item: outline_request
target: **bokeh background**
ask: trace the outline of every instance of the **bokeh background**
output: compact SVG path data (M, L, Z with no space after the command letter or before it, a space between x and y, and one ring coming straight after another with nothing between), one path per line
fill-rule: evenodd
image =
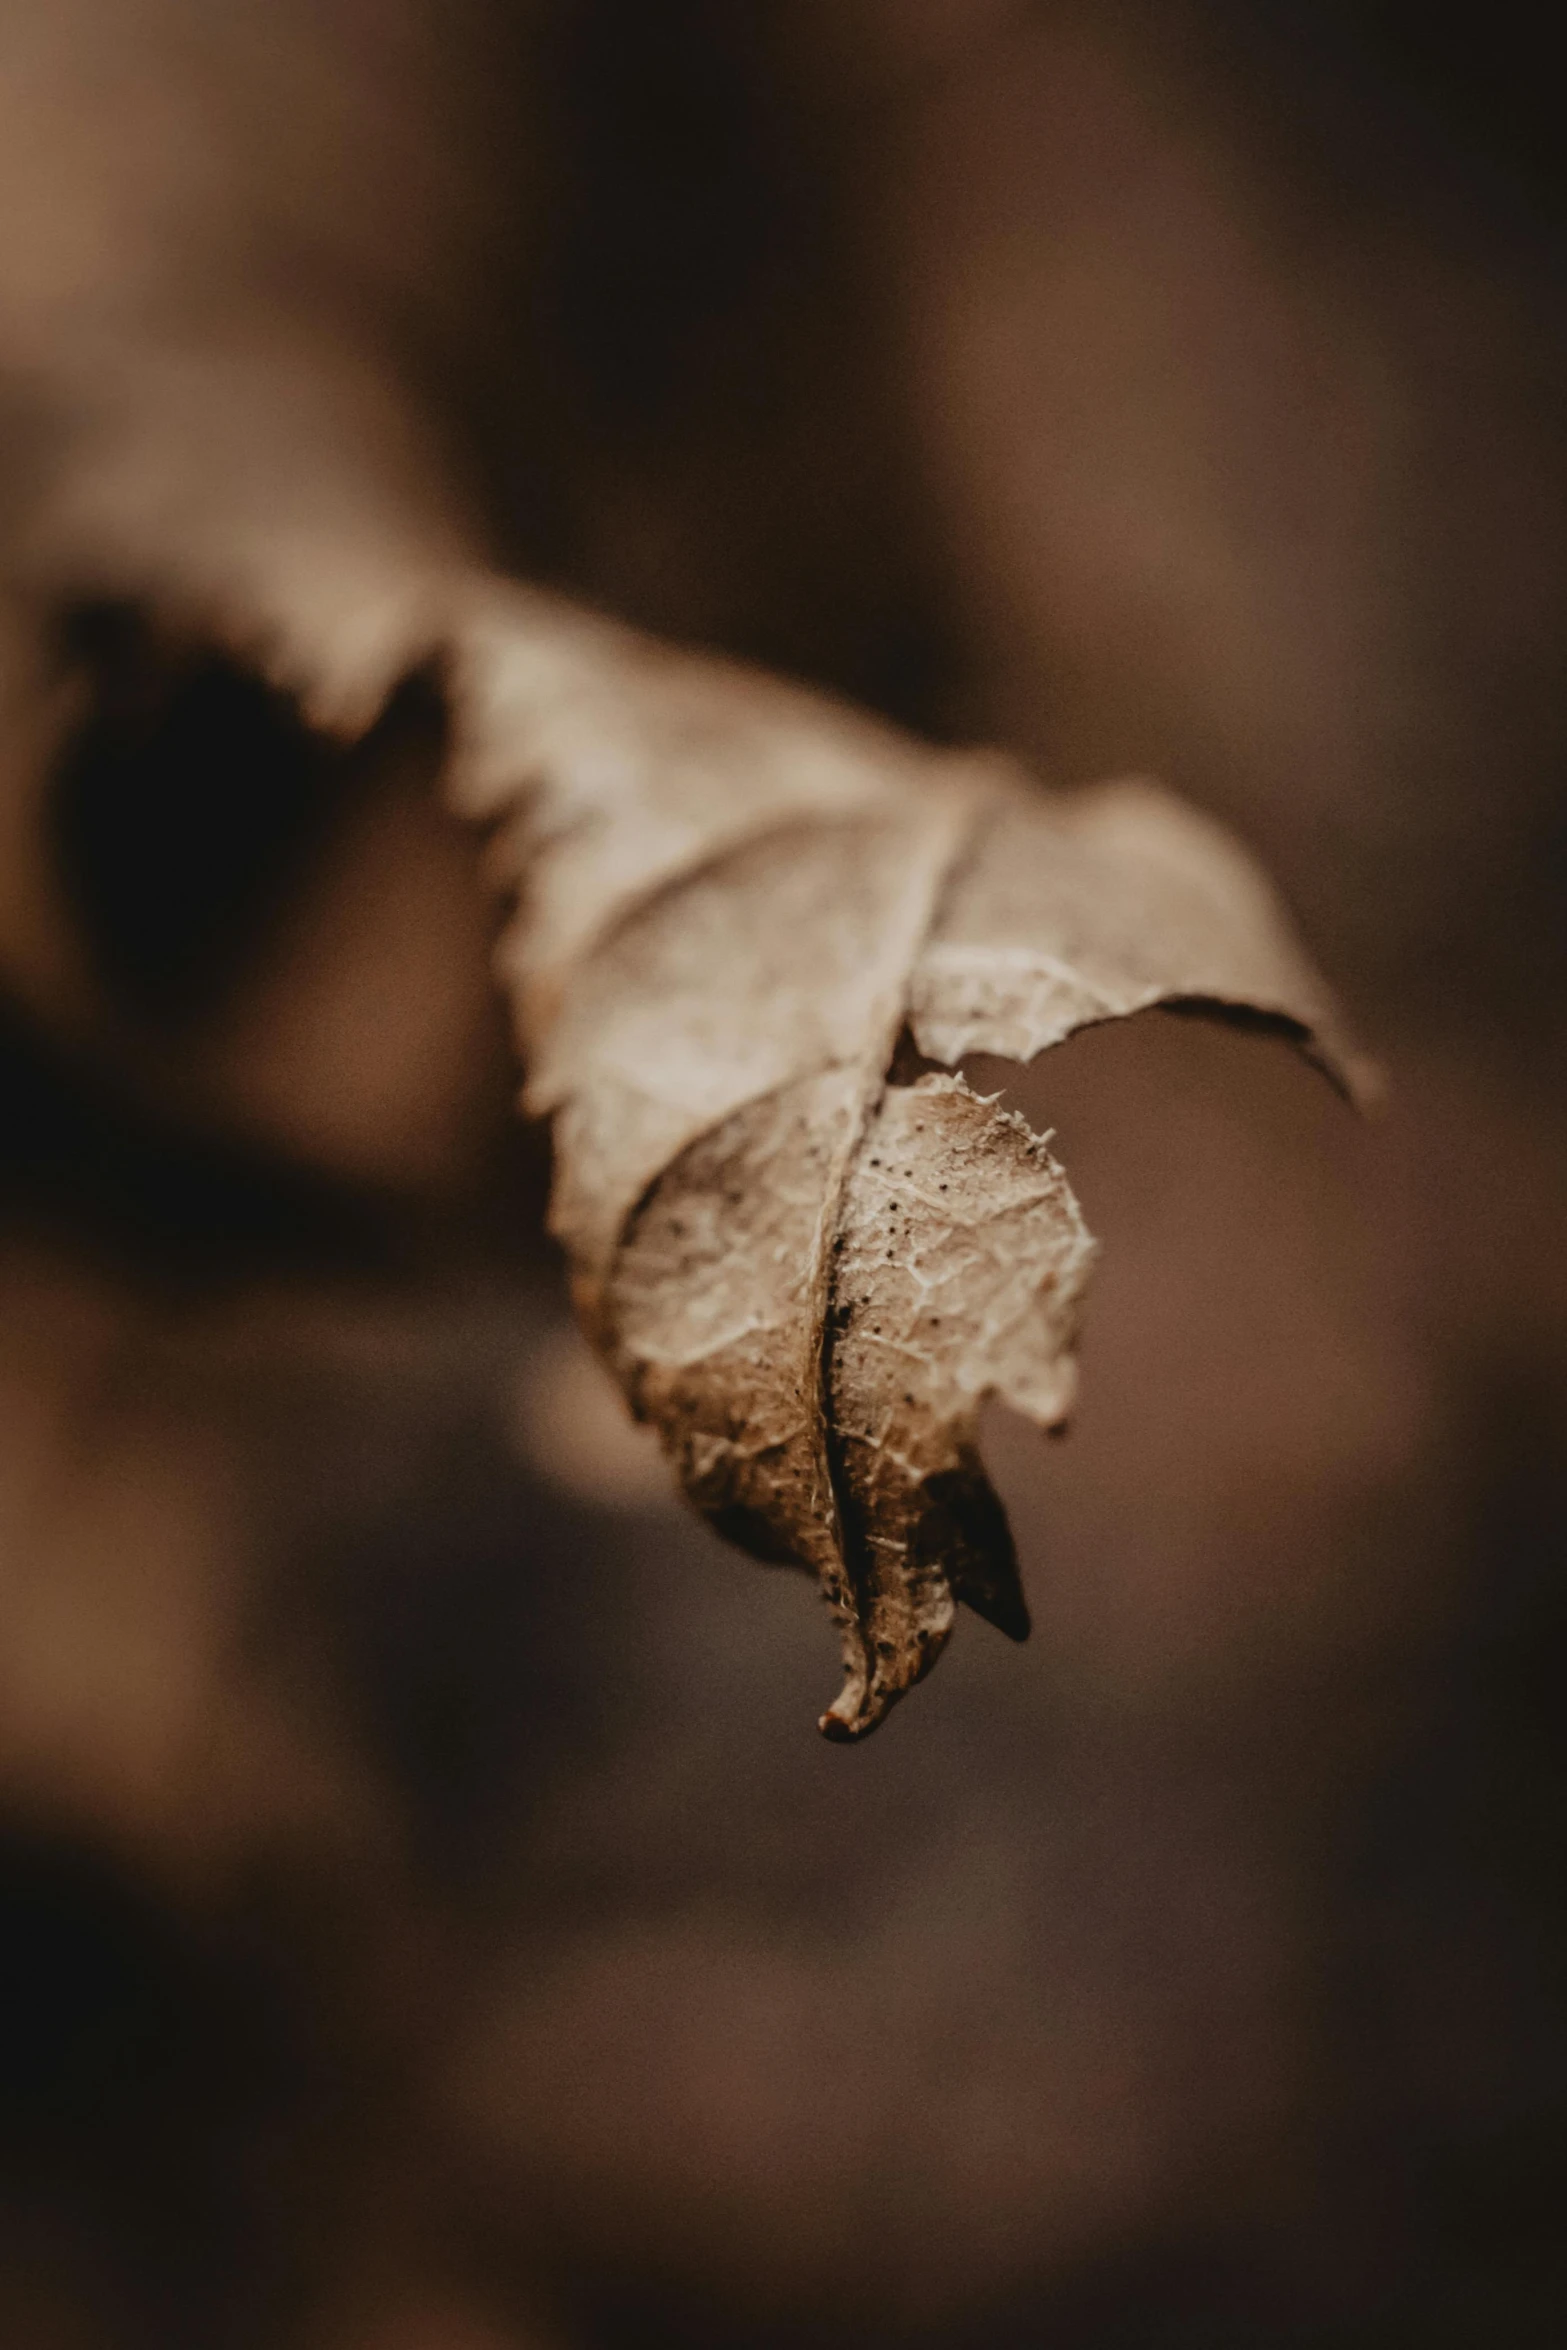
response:
M18 976L0 1016L0 2338L27 2350L636 2350L651 2343L912 2350L1547 2346L1567 2336L1567 1559L1567 1115L1559 1069L1567 990L1567 170L1540 12L1269 0L517 0L4 0L0 18L0 539L55 456L55 354L99 314L187 322L231 302L351 332L441 438L503 561L652 628L775 663L946 739L1005 741L1057 782L1152 770L1227 819L1264 855L1391 1080L1385 1114L1364 1126L1276 1046L1161 1016L1078 1038L1017 1081L1104 1241L1071 1439L991 1429L1037 1624L1021 1653L970 1622L936 1677L863 1752L815 1739L834 1647L805 1583L729 1555L682 1512L572 1332L541 1224L544 1146L515 1131L475 845L434 808L440 712L413 706L353 757L329 759L241 672L146 652L122 615L80 624L85 716L53 784L44 843L68 918L124 1009L120 1030L83 1041ZM127 764L131 705L161 753Z

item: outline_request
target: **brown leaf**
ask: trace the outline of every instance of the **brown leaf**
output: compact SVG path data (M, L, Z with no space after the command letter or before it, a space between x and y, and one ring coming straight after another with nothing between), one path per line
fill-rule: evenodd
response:
M460 804L503 821L495 858L520 900L503 954L536 1111L553 1117L558 1157L553 1222L571 1257L580 1308L639 1416L654 1422L686 1491L719 1528L761 1556L814 1568L842 1632L846 1682L821 1727L840 1739L869 1731L940 1654L960 1599L1018 1638L1028 1623L1004 1516L978 1459L977 1414L990 1395L1055 1428L1072 1406L1077 1310L1094 1247L1045 1141L952 1075L896 1082L904 1036L924 1060L954 1064L975 1051L1024 1061L1082 1026L1162 1003L1269 1021L1353 1090L1360 1074L1266 884L1227 836L1146 783L1047 796L999 761L943 756L776 682L653 648L607 625L519 607L511 639L500 606L468 638L457 691L467 741Z
M1081 1026L1163 1002L1268 1019L1352 1089L1357 1069L1265 883L1221 831L1144 783L1047 795L998 759L938 754L848 709L727 663L684 655L484 573L445 520L422 526L398 479L344 463L324 548L301 508L259 512L221 538L170 508L118 506L82 474L46 536L49 595L130 594L166 624L206 630L296 695L313 724L353 737L413 670L442 670L453 710L449 794L459 811L492 825L491 870L518 902L499 956L527 1072L526 1107L553 1122L556 1164L552 1222L569 1255L580 1313L639 1417L654 1423L686 1492L720 1529L756 1553L815 1570L843 1636L845 1685L821 1724L835 1738L867 1732L940 1654L960 1599L1017 1638L1028 1625L1005 1519L977 1456L977 1414L993 1394L1052 1428L1071 1408L1076 1314L1093 1247L1046 1143L956 1077L931 1071L978 1051L1024 1061Z

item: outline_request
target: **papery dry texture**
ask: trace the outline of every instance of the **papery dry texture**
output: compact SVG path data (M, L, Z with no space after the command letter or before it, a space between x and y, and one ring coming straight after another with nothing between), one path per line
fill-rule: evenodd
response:
M1026 1061L1082 1026L1162 1003L1273 1022L1350 1088L1358 1071L1281 913L1251 862L1217 828L1140 781L1050 796L998 759L938 755L846 711L741 670L672 654L597 623L537 621L529 649L472 641L460 699L476 742L458 797L474 814L503 816L495 864L520 897L502 959L529 1071L528 1106L555 1121L555 1227L571 1256L580 1310L638 1414L656 1425L685 1489L717 1526L757 1554L813 1567L842 1631L846 1680L821 1727L845 1739L871 1729L940 1654L960 1599L1017 1638L1028 1625L1007 1523L978 1458L977 1415L993 1395L1052 1429L1071 1411L1077 1316L1094 1246L1047 1143L948 1068L976 1052ZM531 789L515 799L518 751L525 747Z
M295 694L311 723L347 737L363 731L412 670L441 676L451 709L450 800L493 831L492 874L517 903L500 952L534 1113L552 1120L556 1167L552 1214L586 1325L637 1414L655 1424L686 1492L718 1527L757 1555L814 1569L843 1636L845 1682L821 1727L849 1739L873 1727L941 1652L960 1599L1017 1638L1028 1625L1009 1534L976 1449L978 1412L994 1395L1051 1429L1071 1410L1077 1313L1094 1246L1046 1142L950 1071L969 1053L1026 1061L1080 1027L1161 1003L1267 1018L1351 1088L1356 1076L1325 998L1257 870L1220 830L1143 782L1050 795L997 758L941 754L848 709L734 665L681 653L487 573L439 492L388 458L406 439L352 430L364 379L284 368L290 458L264 467L249 424L286 403L234 377L222 352L179 377L210 446L183 445L176 492L146 460L150 391L83 454L14 563L31 611L103 594L134 600L157 622L223 644ZM269 471L331 497L265 495Z

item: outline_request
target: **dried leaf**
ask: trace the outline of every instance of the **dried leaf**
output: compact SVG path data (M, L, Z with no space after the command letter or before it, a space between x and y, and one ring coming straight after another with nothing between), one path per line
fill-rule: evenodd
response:
M720 1529L759 1555L814 1568L840 1625L846 1680L821 1727L841 1739L869 1731L940 1654L960 1599L1016 1638L1028 1629L1009 1533L976 1449L979 1408L994 1395L1051 1429L1071 1410L1077 1311L1094 1247L1047 1143L956 1076L908 1067L982 1052L1024 1061L1082 1026L1164 1002L1271 1021L1352 1090L1360 1075L1265 883L1226 835L1145 783L1068 796L1044 795L1000 761L947 757L776 682L658 650L600 624L537 614L510 644L483 625L468 638L458 690L467 744L460 803L503 821L495 861L520 898L502 957L529 1071L528 1106L553 1118L558 1157L553 1222L571 1257L580 1309L639 1416L655 1424L686 1491Z
M164 511L95 519L79 478L53 547L113 546L108 568L52 559L50 591L131 593L168 623L204 628L297 695L314 724L355 735L413 669L441 669L452 705L451 800L493 829L492 872L518 902L499 956L527 1072L526 1107L552 1121L557 1165L551 1222L569 1253L580 1314L639 1417L654 1423L686 1492L720 1529L757 1554L815 1570L842 1634L846 1680L821 1727L842 1739L870 1730L940 1654L960 1599L1016 1638L1028 1627L1008 1530L977 1454L977 1414L991 1395L1056 1428L1073 1402L1075 1321L1093 1246L1047 1145L998 1104L932 1068L980 1052L1025 1060L1083 1025L1163 1002L1269 1019L1352 1089L1357 1070L1264 882L1219 830L1143 783L1046 795L1000 760L938 754L854 712L737 666L680 654L467 566L445 526L421 531L408 501L344 467L327 551L298 514L260 516L222 541Z

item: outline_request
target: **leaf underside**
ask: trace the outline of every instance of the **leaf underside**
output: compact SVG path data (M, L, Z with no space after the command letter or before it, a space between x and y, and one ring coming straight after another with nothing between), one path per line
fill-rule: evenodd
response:
M572 658L621 665L609 726L585 687L554 705L531 797L512 803L494 854L519 903L502 958L529 1072L528 1105L553 1118L558 1162L552 1223L571 1256L581 1312L637 1414L655 1426L686 1493L720 1530L758 1555L814 1570L843 1640L844 1683L820 1726L838 1740L867 1733L941 1654L960 1600L1016 1639L1029 1627L1009 1531L977 1452L980 1408L996 1396L1047 1429L1063 1426L1074 1400L1076 1321L1095 1246L1046 1142L952 1071L970 1053L1027 1061L1081 1027L1163 1003L1268 1021L1352 1092L1362 1076L1267 884L1219 828L1142 781L1050 795L999 759L941 755L778 683L578 625ZM505 812L507 797L470 782L459 797L478 813Z

